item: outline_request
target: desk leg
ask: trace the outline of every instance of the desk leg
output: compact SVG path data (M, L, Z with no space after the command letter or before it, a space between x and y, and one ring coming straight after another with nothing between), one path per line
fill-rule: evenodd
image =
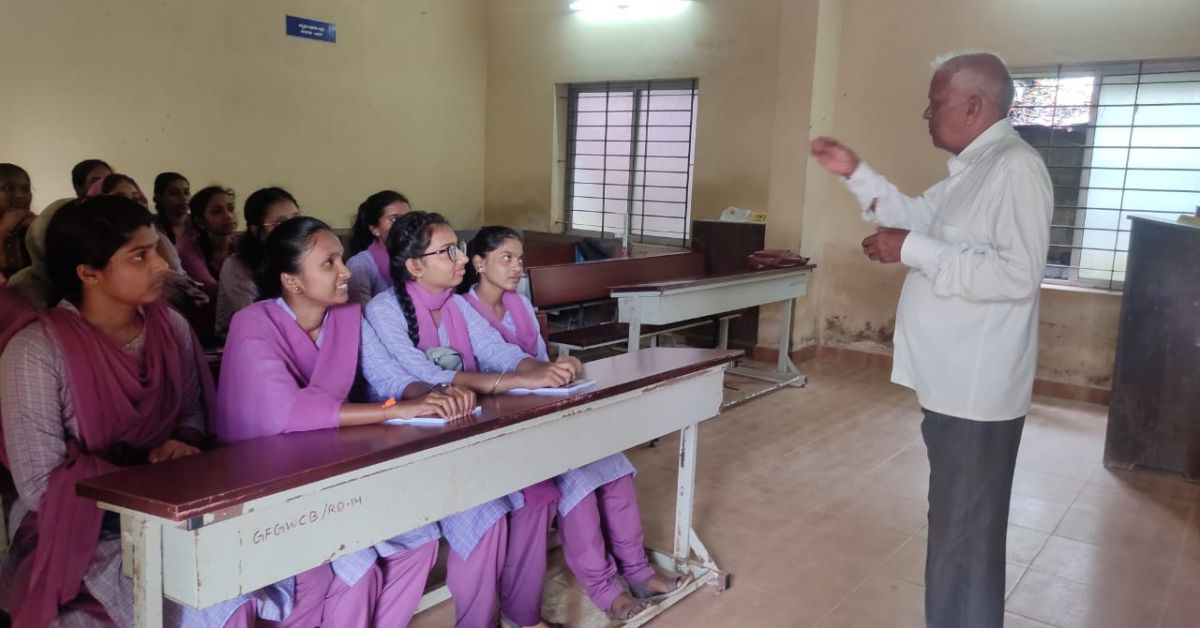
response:
M724 317L718 319L718 343L717 348L723 350L728 349L729 325L729 319Z
M630 319L628 323L628 341L627 352L635 352L640 350L640 316L637 307L636 298L631 308Z
M161 527L155 523L130 515L121 515L122 541L122 553L131 555L128 562L134 586L134 625L138 628L160 628L163 624L163 572Z
M693 537L692 524L696 462L696 456L698 449L698 424L693 424L682 429L680 433L680 448L677 478L677 502L673 557L675 562L675 571L681 573L688 569L688 562L691 557L691 541Z
M783 311L779 330L778 347L777 370L781 373L785 373L789 372L789 365L791 372L798 372L790 358L790 336L792 332L793 312L795 300L790 299L783 303Z

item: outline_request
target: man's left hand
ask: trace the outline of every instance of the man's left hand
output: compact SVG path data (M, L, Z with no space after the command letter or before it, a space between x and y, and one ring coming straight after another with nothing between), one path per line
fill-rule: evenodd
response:
M884 263L895 263L901 261L901 251L905 240L909 233L908 230L889 228L879 228L876 233L866 238L862 241L863 252L873 261Z

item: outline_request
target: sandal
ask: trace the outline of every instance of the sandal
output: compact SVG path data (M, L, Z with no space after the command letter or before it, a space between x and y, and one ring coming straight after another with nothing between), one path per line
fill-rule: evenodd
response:
M640 600L635 597L622 593L605 612L606 616L613 621L624 623L632 621L641 615L653 609L654 605L646 600ZM630 600L621 613L616 612L617 602L623 597Z
M654 591L650 586L650 581L652 577L638 583L629 583L630 590L637 599L652 602L656 602L666 598L688 582L689 577L676 575L669 581L670 587L667 591L662 593Z

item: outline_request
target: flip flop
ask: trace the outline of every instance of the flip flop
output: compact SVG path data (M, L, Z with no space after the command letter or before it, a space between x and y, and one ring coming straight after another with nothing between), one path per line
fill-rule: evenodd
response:
M653 609L655 604L633 597L622 615L617 615L611 607L605 611L606 616L613 621L621 623L626 623L634 620Z
M667 592L661 593L653 591L649 585L650 578L638 583L629 583L630 590L637 599L652 602L657 602L663 600L683 586L690 580L689 576L676 575L673 579L671 588Z

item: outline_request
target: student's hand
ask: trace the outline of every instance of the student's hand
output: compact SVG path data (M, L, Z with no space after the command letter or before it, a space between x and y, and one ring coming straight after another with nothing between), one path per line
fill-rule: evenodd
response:
M893 263L901 261L901 253L903 245L909 233L908 230L889 228L879 228L876 233L863 240L862 245L864 253L873 261L884 263Z
M174 439L169 439L149 452L148 461L153 464L162 462L173 459L194 455L200 453L200 449L196 447Z
M571 373L572 381L575 381L582 372L583 367L581 361L572 356L561 356L554 361L554 363L569 369Z
M0 213L0 235L6 236L21 227L30 225L36 216L29 209L11 209Z
M437 416L447 419L453 419L469 415L476 406L475 392L456 386L435 388L423 396L407 402L403 402L395 406L398 410L397 416L388 418L409 418L425 416Z
M823 136L815 139L810 143L810 152L820 165L828 171L843 177L850 177L858 167L860 159L853 151L834 138Z
M573 380L574 375L570 367L557 363L551 363L532 369L526 373L517 376L519 383L516 387L533 388L551 388L565 386Z

